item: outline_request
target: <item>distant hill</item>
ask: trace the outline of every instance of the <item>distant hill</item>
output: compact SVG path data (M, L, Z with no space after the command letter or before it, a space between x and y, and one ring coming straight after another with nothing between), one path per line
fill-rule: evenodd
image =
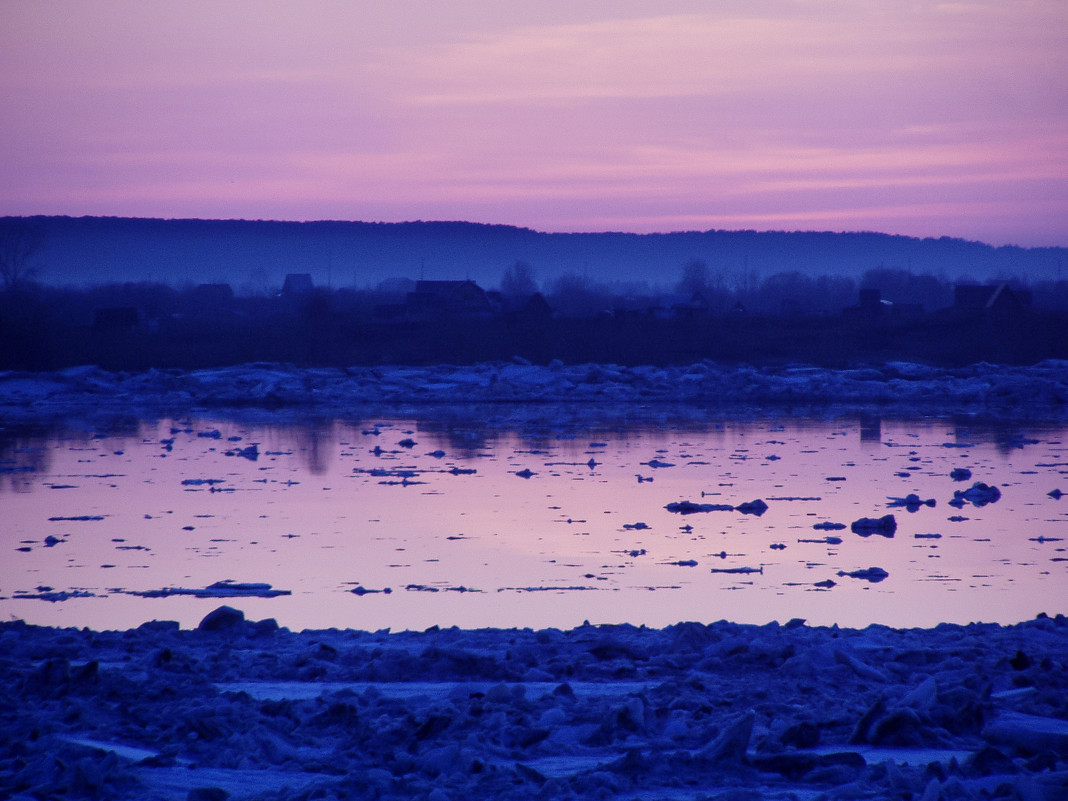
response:
M1019 277L1032 281L1058 277L1068 263L1068 248L997 247L953 238L923 239L875 233L713 231L660 234L590 233L543 233L520 227L462 222L293 222L226 220L171 220L134 218L41 216L21 218L45 229L48 244L40 255L41 280L50 284L87 285L118 281L154 281L177 286L210 282L230 282L236 290L279 288L287 272L310 273L317 285L369 287L389 277L440 279L470 278L488 288L496 286L505 270L518 260L529 262L544 289L561 274L587 275L593 282L644 281L655 287L669 286L679 279L684 263L699 258L731 280L748 272L761 278L787 271L856 277L879 266L955 278Z

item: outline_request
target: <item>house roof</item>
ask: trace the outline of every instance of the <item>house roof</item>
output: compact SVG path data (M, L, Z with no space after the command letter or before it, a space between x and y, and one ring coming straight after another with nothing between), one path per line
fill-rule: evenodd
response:
M476 283L470 280L420 280L416 282L415 293L420 294L430 294L440 296L447 296L469 285L477 289L481 289Z
M478 313L491 310L493 303L488 293L471 280L458 280L454 281L418 281L414 292L408 293L407 302L410 309L417 313Z

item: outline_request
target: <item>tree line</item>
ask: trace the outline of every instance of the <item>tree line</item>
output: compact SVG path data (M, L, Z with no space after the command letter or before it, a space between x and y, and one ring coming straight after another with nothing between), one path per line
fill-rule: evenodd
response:
M698 259L689 260L659 283L630 281L598 282L581 273L568 273L542 283L530 263L517 260L503 270L494 288L494 313L468 318L417 319L404 316L405 301L419 284L410 278L389 278L369 287L316 287L296 294L259 282L233 290L227 285L172 286L157 282L108 283L86 287L53 286L43 282L48 270L33 258L40 241L30 236L0 239L0 369L49 370L79 364L97 364L110 369L191 368L257 361L279 361L310 365L471 362L521 357L544 364L550 361L679 364L702 359L764 363L789 360L836 366L905 359L944 364L976 362L1029 363L1046 358L1068 358L1068 281L1004 282L1034 300L1027 314L1014 319L966 318L938 312L954 304L954 279L889 268L871 269L858 279L783 271L763 278L754 273L717 271ZM890 303L909 314L873 314L858 303L861 290L878 290L880 312ZM653 314L649 310L667 311L699 295L701 314ZM542 317L523 316L523 303L538 293L547 301Z

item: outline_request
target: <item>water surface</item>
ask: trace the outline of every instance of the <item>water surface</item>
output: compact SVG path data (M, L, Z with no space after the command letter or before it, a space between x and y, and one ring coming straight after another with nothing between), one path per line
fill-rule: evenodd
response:
M1063 427L987 425L975 421L781 418L613 423L484 425L475 417L336 420L286 424L219 418L114 421L102 430L45 430L11 433L0 452L0 614L41 624L125 628L153 619L175 619L191 627L220 602L238 606L254 619L273 617L289 628L572 627L586 620L662 626L683 620L763 622L801 617L813 624L921 626L979 620L1007 623L1068 610L1068 501L1053 497L1068 486L1068 450ZM998 488L1000 499L989 504L947 503L978 481ZM891 514L896 522L894 535L853 533L852 522ZM665 507L683 500L715 510L682 515ZM271 586L241 590L203 591L220 581ZM762 514L723 509L760 499L768 506ZM873 567L886 571L882 581L848 575ZM910 493L935 505L894 506ZM967 480L950 477L954 469L971 471ZM840 531L813 528L828 523L842 524Z

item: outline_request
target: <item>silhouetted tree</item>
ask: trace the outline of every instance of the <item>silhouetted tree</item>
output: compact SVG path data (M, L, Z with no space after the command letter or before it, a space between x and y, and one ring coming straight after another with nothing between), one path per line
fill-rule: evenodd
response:
M35 256L44 245L45 237L41 229L29 223L8 220L0 222L0 280L3 284L3 289L10 292L16 291L32 281L39 271L38 265L34 263Z
M696 293L707 294L710 285L709 272L707 263L699 259L692 259L684 265L681 279L676 285L676 292L691 294Z
M261 267L257 267L250 270L248 276L248 280L239 286L238 294L247 297L265 298L272 294L271 288L268 277L267 271Z
M530 264L524 261L517 261L506 270L501 280L500 289L502 295L507 298L526 298L536 293L538 289L534 276L534 271Z
M553 289L548 299L553 308L557 310L560 315L568 317L588 317L609 309L609 303L606 297L595 289L588 277L572 273L567 273L557 278L553 285Z

